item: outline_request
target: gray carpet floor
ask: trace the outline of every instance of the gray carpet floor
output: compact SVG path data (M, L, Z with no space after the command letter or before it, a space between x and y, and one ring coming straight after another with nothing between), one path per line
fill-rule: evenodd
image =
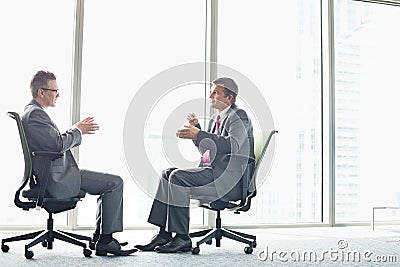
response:
M26 241L9 243L10 250L6 253L0 253L0 266L55 266L59 267L64 266L399 266L400 260L400 225L395 226L379 226L373 232L370 227L363 226L341 227L277 228L239 230L257 236L257 245L252 254L245 254L243 250L246 245L223 238L221 247L216 248L214 244L210 245L203 244L199 255L192 255L192 253L160 254L153 252L137 252L131 256L123 257L108 256L102 257L92 256L88 258L84 257L81 248L59 241L55 241L53 250L48 250L39 244L33 247L34 257L29 260L24 257L24 247ZM155 230L128 230L115 236L121 241L128 241L130 246L147 243L154 234ZM16 235L23 232L10 232L4 231L0 233L0 238ZM76 231L76 233L90 235L91 231Z

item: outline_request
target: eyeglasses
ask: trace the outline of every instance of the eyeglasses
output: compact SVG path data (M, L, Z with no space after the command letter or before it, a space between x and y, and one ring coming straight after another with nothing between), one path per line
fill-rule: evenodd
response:
M56 92L54 93L58 94L59 89L55 89L41 88L42 90Z

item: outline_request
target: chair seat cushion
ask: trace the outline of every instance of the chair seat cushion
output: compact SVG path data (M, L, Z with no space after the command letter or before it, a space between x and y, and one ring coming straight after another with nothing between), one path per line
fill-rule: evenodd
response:
M37 198L39 194L39 186L38 186L22 191L22 196L31 200L37 199ZM53 201L51 200L57 201L61 201L59 202L71 200L75 198L84 198L86 193L82 190L80 190L79 194L76 196L71 198L63 199L56 199L51 196L47 191L45 191L44 200L45 201Z
M213 210L217 210L232 209L238 206L239 205L232 202L226 202L221 200L217 200L210 203L209 202L209 207Z
M81 189L78 196L64 199L58 199L54 198L47 192L45 192L45 196L43 200L42 208L43 208L50 213L54 214L75 208L78 201L82 198L84 198L86 193L82 190ZM39 192L39 186L26 190L22 191L22 196L28 199L33 202L36 202Z
M216 211L218 210L231 209L238 207L238 203L234 203L240 200L241 192L241 187L236 187L228 194L220 198L219 199L215 192L215 187L202 186L204 187L191 188L191 198L199 201L201 207Z

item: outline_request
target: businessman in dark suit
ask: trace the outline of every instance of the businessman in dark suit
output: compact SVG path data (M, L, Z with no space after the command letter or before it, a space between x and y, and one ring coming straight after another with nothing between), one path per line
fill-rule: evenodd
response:
M216 200L222 198L233 200L238 200L241 196L241 186L240 181L248 166L249 158L254 158L254 144L252 123L246 112L235 105L236 97L238 93L238 87L234 80L223 76L213 81L210 97L212 107L217 109L218 113L210 122L207 131L201 130L198 120L194 114L187 115L189 124L175 134L180 138L192 139L202 155L202 159L199 167L190 169L184 169L170 168L163 171L149 216L148 222L159 227L159 233L146 245L136 245L135 247L144 251L155 251L163 253L172 253L191 250L192 244L189 235L189 210L190 198L193 193L194 188L207 188L207 195L213 196ZM172 233L176 233L173 238Z
M111 234L123 231L123 181L120 176L79 169L70 149L81 144L82 135L94 133L100 128L91 116L78 122L65 132L61 132L46 111L50 107L56 107L56 102L60 95L56 77L52 72L40 71L32 77L30 87L33 98L26 107L22 116L22 121L30 149L34 151L49 151L62 152L64 156L53 161L50 170L50 175L47 186L48 194L57 199L62 199L77 196L81 190L93 195L99 195L98 200L96 228L93 238L97 255L104 256L108 253L121 256L128 255L138 250L136 249L124 250L120 248L127 243L120 244ZM39 173L40 162L33 161L34 173ZM40 177L36 177L36 183L41 184Z

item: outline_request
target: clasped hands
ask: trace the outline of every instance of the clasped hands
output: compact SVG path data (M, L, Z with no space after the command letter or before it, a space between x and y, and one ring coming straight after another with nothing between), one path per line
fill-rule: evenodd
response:
M189 125L185 125L184 128L181 129L176 132L176 136L179 138L186 139L193 139L191 140L197 139L198 134L200 131L200 129L195 126L198 125L198 120L195 114L193 113L192 113L187 116L187 119L189 123Z

